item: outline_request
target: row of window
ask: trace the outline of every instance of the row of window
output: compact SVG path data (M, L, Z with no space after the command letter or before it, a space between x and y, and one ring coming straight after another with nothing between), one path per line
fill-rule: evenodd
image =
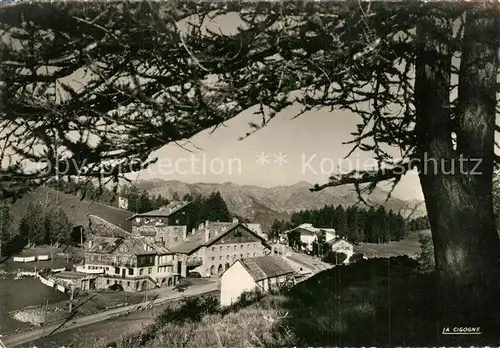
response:
M226 255L226 260L229 260L230 258L234 259L238 257L238 255L234 254L232 256L228 255ZM246 253L246 257L251 257L251 253ZM239 257L241 258L245 257L245 254L240 254ZM219 256L219 261L223 259L223 257L221 256ZM253 253L252 256L255 257L256 255L256 253ZM215 257L212 257L212 261L215 261Z
M93 270L104 270L109 271L109 267L97 266L88 266L88 269Z
M145 218L144 221L145 224L154 223L165 223L166 221L166 219L162 218ZM141 222L141 218L136 218L136 223L140 223ZM176 219L175 222L177 224L179 224L180 220Z
M229 252L231 250L231 246L227 246L226 249ZM219 249L219 251L223 251L224 246L220 246ZM250 249L252 245L252 244L247 244L247 248ZM216 251L216 247L212 247L212 252L214 252ZM243 244L241 244L240 247L240 249L243 249L245 245ZM253 245L255 249L258 247L258 244L253 244ZM234 245L233 250L237 250L237 245Z
M128 275L133 276L134 274L134 269L130 268L128 270ZM120 269L119 267L115 267L115 274L120 274ZM140 270L139 268L139 275L143 275L144 271L145 270L141 268ZM151 274L152 272L152 268L148 268L148 274Z

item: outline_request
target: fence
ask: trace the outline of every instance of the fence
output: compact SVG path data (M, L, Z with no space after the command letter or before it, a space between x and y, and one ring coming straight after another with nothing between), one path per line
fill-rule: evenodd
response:
M50 255L37 255L39 256L21 257L13 257L13 261L16 262L24 263L29 262L34 262L38 260L41 261L47 261L51 259Z
M32 256L30 257L14 257L13 260L15 262L25 263L28 262L35 262L36 260L36 256Z

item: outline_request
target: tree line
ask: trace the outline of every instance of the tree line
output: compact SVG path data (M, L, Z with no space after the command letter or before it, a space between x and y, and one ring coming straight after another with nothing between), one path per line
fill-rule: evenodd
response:
M340 205L336 206L331 205L327 205L320 209L303 210L293 213L289 222L282 220L275 220L271 227L270 234L270 238L277 239L279 234L296 227L304 223L311 223L314 227L321 228L334 228L339 236L344 237L352 242L385 243L392 241L399 241L404 239L409 228L414 229L426 229L416 227L425 225L426 217L421 218L407 222L400 213L395 213L391 210L387 211L383 206L377 208L371 207L367 210L353 206L346 208ZM291 238L293 243L294 237L292 234Z

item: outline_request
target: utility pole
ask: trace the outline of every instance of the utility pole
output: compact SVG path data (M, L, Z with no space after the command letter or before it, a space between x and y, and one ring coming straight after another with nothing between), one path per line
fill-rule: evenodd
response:
M47 324L48 314L48 300L46 300L45 304L44 315L43 330L43 334L45 334L45 328Z
M75 287L71 286L71 290L69 302L69 312L71 315L73 307L74 293L74 288Z

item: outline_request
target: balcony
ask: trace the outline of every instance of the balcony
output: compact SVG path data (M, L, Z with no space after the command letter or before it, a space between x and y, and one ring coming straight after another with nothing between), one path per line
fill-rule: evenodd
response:
M132 263L124 262L111 262L111 266L118 267L134 268L138 266L137 265Z
M173 266L174 264L174 260L162 260L164 261L159 261L157 266Z
M188 258L186 261L186 265L189 267L194 267L199 266L203 264L203 262L202 258Z

